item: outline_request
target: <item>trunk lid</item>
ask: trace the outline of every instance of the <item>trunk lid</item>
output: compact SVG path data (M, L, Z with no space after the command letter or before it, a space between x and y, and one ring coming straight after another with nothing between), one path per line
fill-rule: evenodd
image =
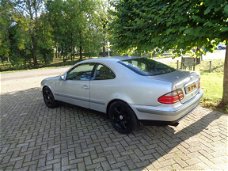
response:
M194 72L182 71L176 70L176 71L165 74L153 76L148 76L152 79L160 80L163 81L167 81L173 84L172 89L173 90L180 89L182 90L184 94L184 98L181 101L181 103L184 103L192 98L199 92L200 78L198 74Z

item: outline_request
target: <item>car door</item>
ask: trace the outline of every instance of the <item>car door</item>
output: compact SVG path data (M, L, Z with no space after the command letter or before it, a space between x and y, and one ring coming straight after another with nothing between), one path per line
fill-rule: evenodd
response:
M94 71L94 76L92 80L90 82L90 107L91 109L103 112L106 112L106 104L112 94L114 89L113 88L115 80L115 75L113 71L108 67L102 64L97 64Z
M89 81L90 81L92 77L95 64L91 63L83 63L85 64L81 64L74 67L69 71L68 71L66 75L65 80L61 80L60 79L58 88L56 91L55 95L57 95L59 100L69 103L79 106L87 108L89 108L89 89L90 89L89 85Z

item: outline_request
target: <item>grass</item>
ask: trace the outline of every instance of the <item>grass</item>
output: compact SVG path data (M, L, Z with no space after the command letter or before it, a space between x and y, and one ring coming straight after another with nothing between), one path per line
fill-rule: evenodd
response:
M200 64L196 66L196 71L200 73L201 77L201 88L203 89L204 93L204 95L201 101L201 105L204 107L210 108L221 111L222 112L228 113L228 106L221 106L221 102L223 90L223 77L224 75L223 70L224 64L224 60L220 59L216 59L211 61L211 71L210 68L210 61L201 61L201 63Z
M204 107L210 108L213 109L226 113L228 113L228 106L223 106L220 104L221 102L223 90L223 72L224 60L220 59L216 59L211 61L211 72L210 69L210 61L201 61L201 63L195 67L196 72L200 73L201 77L201 88L203 89L204 93L203 97L201 101L201 105ZM169 65L175 68L176 67L176 63L171 63L167 65Z
M201 86L204 91L205 95L204 96L205 99L214 100L216 101L221 100L222 95L223 73L202 73L201 76Z
M45 69L54 68L62 66L69 66L73 65L79 61L79 59L78 58L71 61L72 60L70 60L63 62L62 59L57 58L59 59L54 59L52 63L50 64L46 64L48 65L41 64L35 67L21 66L23 65L18 66L14 66L14 67L9 64L7 64L7 63L3 65L4 64L0 64L0 72L8 73L9 72L13 72L29 70L34 69Z
M201 74L201 88L203 89L204 93L203 100L202 98L201 105L208 108L210 108L215 109L223 112L228 113L228 106L221 106L220 103L222 98L223 88L223 73L221 72L205 73L205 72Z

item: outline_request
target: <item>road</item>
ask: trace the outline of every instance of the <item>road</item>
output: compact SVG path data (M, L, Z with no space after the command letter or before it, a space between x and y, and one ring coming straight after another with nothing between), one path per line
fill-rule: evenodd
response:
M40 83L44 78L52 76L56 76L61 74L68 70L70 67L71 66L67 66L63 67L51 68L38 69L28 70L5 73L2 73L1 76L1 93L6 93L12 91L24 90L29 88L38 87L40 86Z

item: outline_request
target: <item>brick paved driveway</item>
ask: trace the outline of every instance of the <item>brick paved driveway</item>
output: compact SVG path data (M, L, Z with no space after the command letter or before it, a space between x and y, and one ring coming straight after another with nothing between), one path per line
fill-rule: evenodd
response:
M16 85L14 80L6 82L2 81L1 104L1 130L0 159L0 170L87 170L145 170L166 169L170 170L187 169L228 169L228 115L206 109L199 107L190 115L179 123L179 127L169 127L141 126L139 130L129 135L122 135L113 130L110 123L102 114L92 111L68 105L64 105L55 109L49 109L44 105L38 84L41 78L33 80L26 78L17 80ZM34 88L30 88L32 83ZM23 89L19 86L23 85ZM22 84L26 82L26 85ZM6 85L11 84L11 86Z

